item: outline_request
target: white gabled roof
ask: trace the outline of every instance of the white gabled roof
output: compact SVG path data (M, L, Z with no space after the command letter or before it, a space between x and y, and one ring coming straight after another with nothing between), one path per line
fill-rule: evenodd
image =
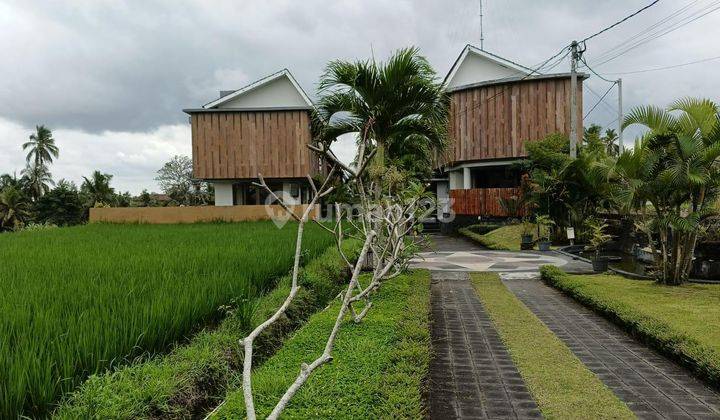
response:
M313 108L313 103L293 76L288 69L284 69L254 82L246 86L218 99L203 105L204 109L216 108L251 92L255 92L259 89L276 81L282 78L287 78L308 107ZM281 103L278 107L282 107Z
M509 74L518 75L528 75L532 73L539 74L531 69L509 60L468 44L463 50L454 63L443 82L450 87L453 80L462 66L469 56L479 57L501 68L507 69ZM479 82L486 81L481 78L475 82Z

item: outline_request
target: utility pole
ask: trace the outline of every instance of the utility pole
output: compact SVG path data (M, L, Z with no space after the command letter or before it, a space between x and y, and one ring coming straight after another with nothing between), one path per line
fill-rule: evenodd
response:
M479 12L480 32L480 44L481 50L484 50L484 43L483 22L483 4L482 0L479 0Z
M570 155L573 159L577 157L577 145L578 141L577 136L577 118L578 120L577 111L577 61L579 60L578 45L577 41L573 41L571 44L571 76L570 99Z
M618 140L619 152L622 153L624 149L623 136L623 117L622 94L622 79L620 78L616 81L618 88Z

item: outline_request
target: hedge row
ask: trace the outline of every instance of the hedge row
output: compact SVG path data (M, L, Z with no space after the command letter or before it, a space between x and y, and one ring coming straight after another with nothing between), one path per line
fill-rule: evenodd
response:
M334 350L332 362L319 368L293 398L281 416L285 419L332 418L336 419L357 418L387 418L418 419L424 417L422 397L422 381L427 376L430 354L429 321L429 272L424 270L407 273L387 282L373 298L373 307L361 323L357 324L348 319L340 329ZM335 321L339 305L336 300L328 309L316 314L271 358L253 373L253 388L257 413L260 418L267 416L298 373L301 363L310 361L322 353L326 339ZM243 393L236 382L237 389L230 392L224 405L217 412L213 418L245 418Z
M113 372L92 376L56 410L54 418L186 418L200 416L216 405L224 395L234 373L242 368L241 349L238 342L249 330L269 317L281 304L289 293L291 278L287 275L278 281L277 287L251 305L253 309L251 325L245 325L240 321L249 317L236 314L228 307L229 315L215 330L205 330L196 335L187 345L180 346L167 355L138 362ZM347 279L348 271L336 248L332 247L304 267L299 278L301 288L297 296L284 315L256 341L256 363L260 363L274 353L289 335L301 325L315 312L326 305L337 293ZM354 240L345 242L345 252L354 259L359 254L360 243Z
M583 288L583 282L570 276L557 267L549 266L542 266L541 271L542 279L547 283L579 301L623 328L629 333L646 344L692 370L696 375L716 388L720 388L720 356L713 350L687 334L678 330L662 320L642 312L632 306L601 295L589 293Z

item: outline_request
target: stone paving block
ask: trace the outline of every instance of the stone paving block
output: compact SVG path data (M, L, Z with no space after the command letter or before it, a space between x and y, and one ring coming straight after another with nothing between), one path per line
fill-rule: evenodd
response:
M429 413L431 419L441 419L538 418L540 413L530 393L470 283L467 273L460 275L455 274L451 277L433 274L431 293L432 320L431 337L434 353L430 364Z
M627 403L630 409L641 419L720 418L720 395L694 378L690 372L636 341L615 325L537 279L502 280L506 286L559 338L566 344L580 360L620 398Z

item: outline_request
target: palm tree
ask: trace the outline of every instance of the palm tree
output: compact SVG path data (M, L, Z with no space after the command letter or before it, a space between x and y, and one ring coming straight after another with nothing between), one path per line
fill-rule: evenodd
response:
M21 191L11 186L10 186L3 189L0 193L0 228L5 229L14 229L22 225L29 216L29 205Z
M399 50L386 63L373 60L350 62L338 60L330 62L320 80L319 91L321 98L317 107L319 118L326 123L320 139L330 143L339 135L349 133L359 133L359 141L376 150L373 165L381 171L388 164L412 173L424 172L429 173L432 169L432 156L445 148L449 98L428 61L420 55L418 49L413 47Z
M633 149L620 154L615 170L622 185L621 196L626 209L638 211L642 217L639 226L646 234L655 255L659 281L668 284L680 284L688 277L698 236L702 230L704 220L714 211L713 206L720 192L720 125L717 105L709 100L688 98L679 100L666 109L651 106L635 108L624 120L623 127L638 123L650 129Z
M51 130L43 125L36 126L36 132L28 137L30 140L22 145L23 150L30 149L26 157L28 163L33 162L36 167L42 166L48 163L52 163L54 158L58 158L59 154L59 150L55 143Z
M104 174L97 170L92 173L90 178L83 177L84 181L81 186L81 190L89 199L88 205L92 207L99 203L103 203L107 204L113 201L114 195L114 189L110 187L110 182L113 176L110 174Z
M21 174L26 181L25 182L28 188L30 194L34 201L37 201L41 196L49 191L51 185L54 185L51 175L47 168L44 164L29 163L26 168L21 171Z
M614 129L606 129L604 137L602 139L605 144L607 148L606 152L608 156L612 156L616 157L619 153L619 145L616 143L618 139L618 135Z

